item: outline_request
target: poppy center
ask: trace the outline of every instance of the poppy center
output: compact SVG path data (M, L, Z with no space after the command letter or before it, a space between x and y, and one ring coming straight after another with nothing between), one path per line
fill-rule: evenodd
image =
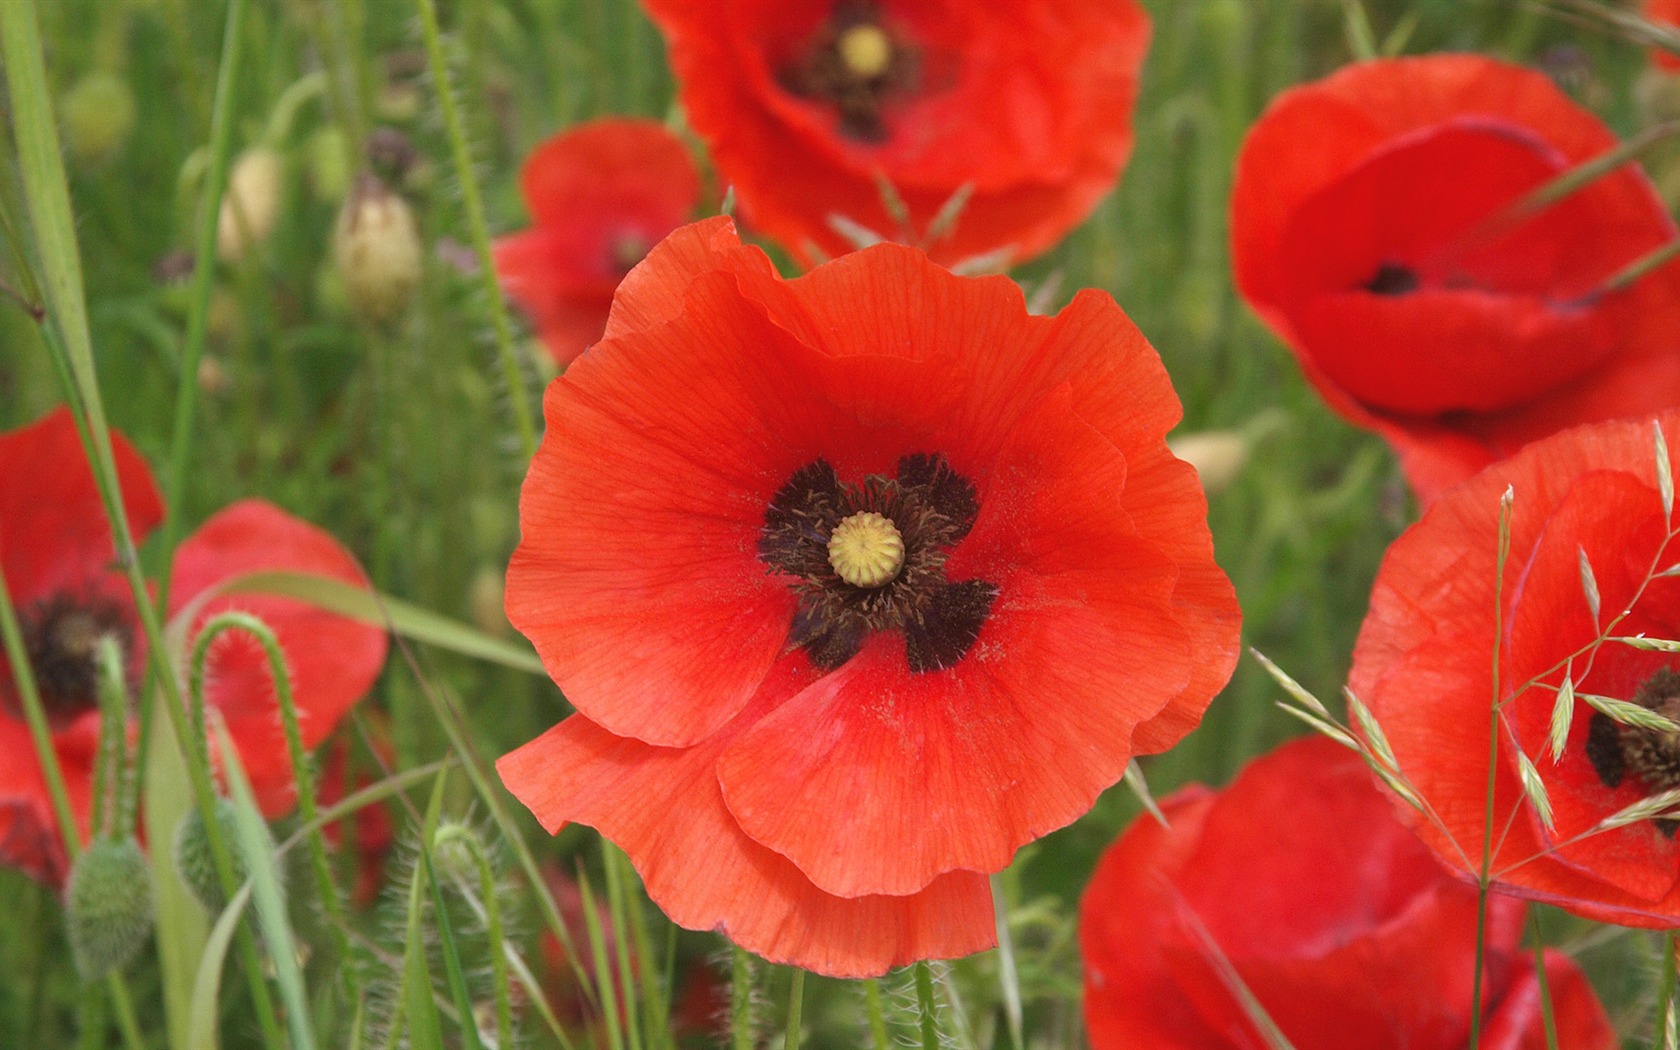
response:
M124 607L109 598L61 593L47 597L21 613L20 622L25 647L47 720L55 731L66 727L84 713L97 707L98 670L97 653L102 638L113 637L126 657L132 645L133 628Z
M1407 266L1391 262L1383 262L1376 273L1363 287L1368 291L1378 295L1391 296L1400 296L1416 291L1420 283L1417 273Z
M1680 787L1680 732L1621 724L1601 712L1594 712L1589 724L1586 754L1605 787L1615 788L1630 775L1651 795ZM1632 702L1674 722L1680 723L1680 673L1665 668L1651 676L1635 693ZM1654 822L1664 834L1673 837L1680 824L1670 818Z
M829 562L837 575L847 584L862 588L880 587L897 576L904 563L905 550L902 535L892 521L875 512L860 512L843 519L831 534L827 546Z
M997 596L998 587L984 580L949 581L946 570L950 550L971 530L979 511L977 489L939 454L917 453L900 458L895 477L869 475L858 484L843 483L832 466L821 458L799 469L778 489L767 508L758 544L758 558L773 572L785 575L800 600L789 629L789 647L803 648L818 669L833 670L856 654L873 631L903 631L910 670L919 673L947 669L961 660L973 646Z
M913 87L917 70L916 53L883 24L873 3L845 2L837 6L828 21L819 28L794 62L780 73L781 82L791 93L834 106L842 135L863 143L881 142L888 136L882 111L891 97Z

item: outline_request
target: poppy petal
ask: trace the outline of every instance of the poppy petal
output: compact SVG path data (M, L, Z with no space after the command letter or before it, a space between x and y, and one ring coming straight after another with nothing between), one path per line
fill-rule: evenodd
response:
M576 714L497 763L504 782L551 832L574 820L595 827L629 854L653 899L679 926L717 930L763 958L839 977L875 976L918 959L955 957L993 946L995 938L989 886L983 874L952 872L913 895L837 897L818 890L790 862L746 837L727 812L713 771L719 754L740 729L811 677L802 660L783 661L736 723L693 749L658 748L611 734Z

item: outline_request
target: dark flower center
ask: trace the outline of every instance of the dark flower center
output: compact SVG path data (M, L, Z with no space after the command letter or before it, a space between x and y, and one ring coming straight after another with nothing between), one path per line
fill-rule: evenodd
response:
M98 669L97 654L100 639L113 636L126 659L133 643L133 626L129 615L120 603L103 596L60 593L44 598L22 612L20 618L24 644L48 721L55 731L66 727L87 711L97 708Z
M895 479L872 474L857 485L841 482L832 466L821 458L795 471L769 502L758 545L758 556L772 571L794 577L791 586L801 599L789 631L789 646L804 648L814 665L824 670L836 669L858 652L872 631L903 630L910 669L917 673L947 669L962 659L974 644L998 594L998 587L984 580L947 581L945 569L949 550L971 530L979 510L976 486L952 469L942 455L919 453L900 458Z
M1385 262L1380 265L1376 273L1363 287L1368 291L1378 295L1391 296L1400 296L1416 291L1420 283L1417 274L1411 269L1401 264Z
M1649 793L1654 794L1680 787L1680 733L1620 724L1603 713L1595 711L1589 723L1586 754L1605 787L1615 788L1630 774ZM1680 724L1680 673L1664 668L1650 677L1635 693L1632 702ZM1680 822L1664 818L1653 823L1671 839L1680 828Z
M782 85L796 95L825 102L836 107L841 133L860 142L877 143L888 137L882 111L889 96L912 89L918 74L917 54L882 23L876 5L865 0L843 0L813 36L794 63L781 72Z

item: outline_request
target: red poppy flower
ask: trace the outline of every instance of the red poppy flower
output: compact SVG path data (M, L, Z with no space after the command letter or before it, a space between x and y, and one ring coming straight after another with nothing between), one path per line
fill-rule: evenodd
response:
M1607 277L1676 236L1675 226L1645 175L1630 166L1593 182L1522 222L1508 222L1506 208L1562 172L1617 145L1611 132L1539 74L1470 54L1366 62L1280 96L1252 129L1239 157L1231 216L1235 278L1245 298L1296 354L1309 378L1338 413L1381 434L1399 451L1406 474L1423 500L1528 442L1566 426L1680 405L1680 266L1666 266L1617 293L1600 291Z
M1444 871L1425 847L1395 819L1359 757L1325 738L1305 738L1253 760L1223 792L1192 784L1162 802L1170 828L1141 816L1102 857L1081 905L1080 938L1085 964L1085 1017L1093 1050L1214 1050L1267 1045L1238 997L1244 988L1298 1050L1460 1050L1467 1045L1473 992L1478 891ZM1496 896L1488 901L1482 1043L1485 1048L1540 1050L1546 1043L1532 954L1521 946L1524 904ZM1567 956L1548 949L1545 966L1560 1047L1607 1050L1618 1045L1605 1013L1585 978Z
M1066 0L979 4L910 0L644 0L649 14L664 31L688 116L737 194L745 218L808 263L821 254L840 255L853 246L830 222L837 214L893 239L921 241L936 260L947 263L1004 249L1015 263L1041 254L1081 222L1113 186L1132 149L1131 117L1150 24L1136 0ZM971 193L953 230L930 240L929 225L958 190ZM908 211L909 231L887 211L879 184L890 182Z
M630 854L653 896L681 926L720 929L761 956L835 975L874 974L915 959L965 954L993 943L987 872L1001 869L1021 845L1078 817L1137 753L1165 750L1191 728L1232 669L1239 616L1229 583L1214 563L1197 478L1163 443L1180 410L1157 355L1106 295L1084 292L1055 319L1030 316L1011 281L958 279L913 249L879 245L786 282L720 218L680 229L625 280L602 343L547 391L548 432L522 491L522 541L508 573L507 608L579 713L499 762L503 780L552 832L569 820L593 825Z
M1645 0L1642 12L1643 17L1650 21L1666 27L1680 29L1680 0ZM1660 48L1652 48L1650 53L1653 63L1661 70L1671 73L1680 73L1680 57L1671 50Z
M535 227L496 240L492 259L504 290L530 314L541 339L559 364L566 364L601 337L617 282L661 239L690 218L700 198L699 176L683 142L655 120L604 118L580 124L543 142L529 155L521 171L521 189Z
M145 664L144 642L126 578L114 567L115 545L70 415L61 408L29 426L0 435L0 565L15 604L73 809L86 827L99 726L92 655L99 637L113 635L127 654L130 677L137 682ZM321 612L294 600L251 594L197 601L211 586L261 569L309 572L363 585L367 582L353 558L328 535L264 502L248 500L221 510L183 543L177 553L170 591L171 614L192 606L198 622L223 609L239 607L260 617L276 631L289 662L305 745L319 744L346 710L367 691L383 663L386 641L383 631ZM265 658L255 642L230 632L215 643L209 658L207 701L220 711L266 814L277 815L289 806L295 792ZM64 876L64 858L43 775L30 740L9 663L0 655L0 830L0 862L52 883ZM122 434L111 435L127 515L138 538L162 521L163 507L148 467Z
M322 827L324 839L342 855L344 836L349 835L351 887L348 898L359 908L370 908L377 899L384 880L386 862L396 841L396 825L388 805L376 803L362 807L346 818ZM353 762L350 738L341 734L324 753L317 785L318 802L322 808L335 804L376 782L374 771ZM387 729L370 741L381 761L388 766L396 756Z
M1607 922L1671 928L1680 920L1680 850L1673 821L1649 818L1611 829L1603 821L1676 784L1673 737L1613 721L1583 697L1608 697L1675 717L1675 656L1612 641L1596 644L1599 634L1680 638L1680 580L1668 575L1646 581L1680 559L1663 505L1649 420L1578 428L1537 443L1442 497L1391 549L1382 566L1356 649L1350 684L1376 715L1391 743L1400 768L1434 815L1414 820L1421 835L1450 863L1469 872L1482 867L1495 640L1500 639L1499 761L1495 773L1493 877L1506 890ZM1557 696L1567 675L1576 694L1559 758L1554 760L1551 739ZM1508 485L1515 492L1510 521L1510 551L1502 583L1496 568L1500 500ZM1536 769L1552 812L1551 827L1521 789L1523 756ZM1660 418L1671 441L1680 436L1680 414ZM1590 566L1599 608L1588 599L1582 562Z

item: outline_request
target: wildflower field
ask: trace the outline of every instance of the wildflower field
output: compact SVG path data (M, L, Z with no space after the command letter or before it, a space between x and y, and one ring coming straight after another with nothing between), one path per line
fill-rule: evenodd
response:
M1680 1049L1680 545L1673 472L1680 431L1680 2L1625 0L0 0L0 1048L758 1048L1538 1050Z

